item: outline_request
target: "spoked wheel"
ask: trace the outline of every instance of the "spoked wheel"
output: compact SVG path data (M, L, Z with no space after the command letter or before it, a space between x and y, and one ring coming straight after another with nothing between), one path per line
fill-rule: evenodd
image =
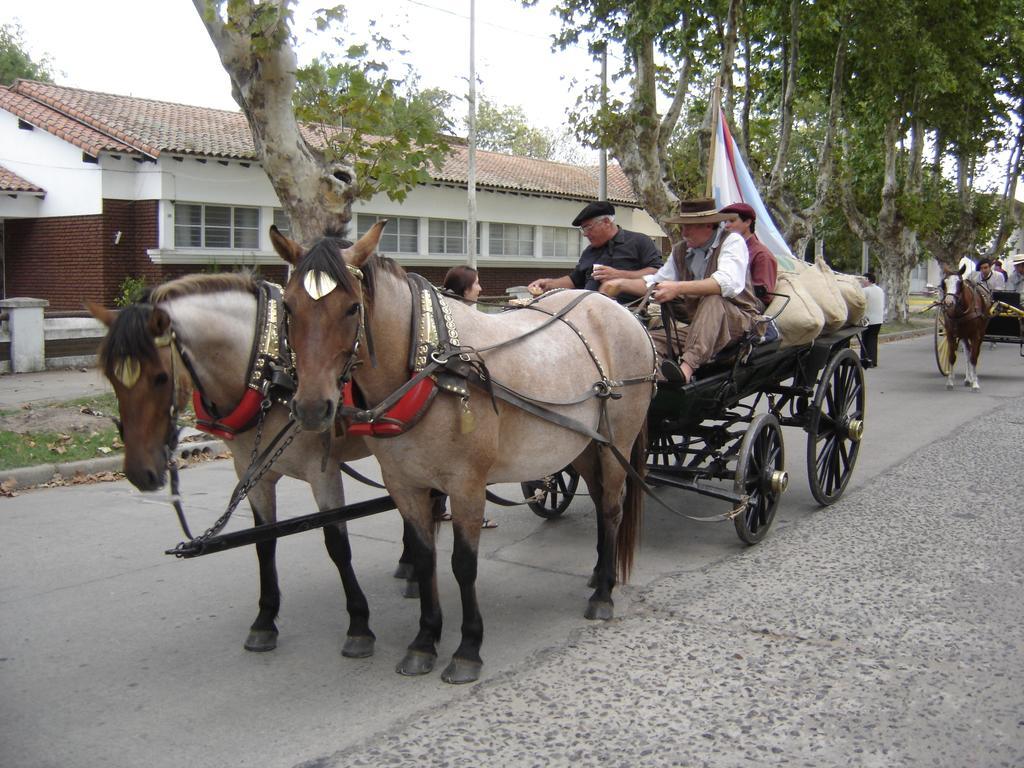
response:
M647 457L647 466L653 468L660 468L681 466L684 462L687 455L690 440L688 436L669 434L665 434L657 437L650 441Z
M785 461L782 431L777 418L768 412L756 416L750 424L743 438L738 454L734 490L749 497L744 510L734 518L734 524L739 538L748 544L756 544L766 535L773 521L780 499L788 484L788 476L784 469Z
M830 360L821 377L812 403L808 425L807 466L810 489L815 499L822 505L829 505L838 500L844 491L856 462L864 429L865 407L864 373L857 355L851 349L843 349Z
M945 326L943 320L943 315L941 308L936 310L934 335L936 364L941 374L948 377L950 372L948 340L945 330Z
M528 505L535 514L546 519L552 519L561 515L570 504L576 492L579 482L579 475L570 465L558 472L541 479L521 483L522 492L527 499L531 499L541 490L540 499L528 501Z

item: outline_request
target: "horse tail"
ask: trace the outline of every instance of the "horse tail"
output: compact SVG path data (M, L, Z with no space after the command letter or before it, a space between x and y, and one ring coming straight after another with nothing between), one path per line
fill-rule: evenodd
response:
M636 474L627 473L622 515L616 538L616 566L619 582L624 583L628 580L633 564L635 552L641 537L644 506L644 497L643 478L645 474L648 431L646 418L631 448L630 464Z

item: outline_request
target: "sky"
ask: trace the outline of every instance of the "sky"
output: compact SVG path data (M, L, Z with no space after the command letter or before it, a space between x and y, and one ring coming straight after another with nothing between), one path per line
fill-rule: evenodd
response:
M191 0L25 0L3 3L0 24L16 20L22 25L26 48L35 61L49 55L57 83L85 89L236 111L228 79ZM518 0L476 0L476 63L479 95L504 106L521 106L533 125L560 133L566 126L566 112L573 107L577 91L569 87L570 79L598 78L600 70L583 49L552 53L551 38L559 29L559 21L549 13L554 0L541 0L535 8L524 9ZM461 96L468 92L470 0L348 0L350 30L368 30L372 15L380 32L410 52L405 59L419 72L421 88L439 87ZM330 0L299 0L294 30L301 64L335 43L328 37L311 32L311 15L316 9L333 4Z

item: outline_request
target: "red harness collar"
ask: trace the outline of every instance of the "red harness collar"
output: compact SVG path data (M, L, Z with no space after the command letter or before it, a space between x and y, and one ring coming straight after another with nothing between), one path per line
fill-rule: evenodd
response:
M211 415L203 403L202 398L198 390L193 390L193 405L196 416L196 429L229 441L233 440L237 434L242 433L253 427L258 419L264 397L260 392L254 389L247 387L242 399L234 410L229 414L221 418L216 418Z
M413 386L398 402L381 417L371 422L352 422L346 419L346 433L359 436L384 437L394 437L402 434L414 427L438 391L433 377L426 377ZM342 393L343 406L351 409L358 408L354 401L351 381L347 381L344 386Z

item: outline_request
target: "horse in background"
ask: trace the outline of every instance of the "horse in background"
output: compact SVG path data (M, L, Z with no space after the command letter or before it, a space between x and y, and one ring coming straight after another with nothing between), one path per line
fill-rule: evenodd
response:
M399 398L433 386L406 429L385 439L369 439L386 485L402 515L415 531L415 572L420 585L420 629L395 671L408 676L432 671L443 624L436 579L435 527L429 499L432 488L449 495L455 543L451 563L462 600L461 641L441 678L448 683L465 683L479 679L483 625L476 592L478 545L488 483L521 481L546 476L572 463L586 482L598 516L598 558L585 617L605 620L613 618L612 590L618 576L627 576L639 536L643 497L635 472L643 470L646 414L654 389L655 352L647 332L626 308L595 292L564 291L546 295L523 308L493 316L441 297L418 276L408 275L394 261L373 255L384 223L378 222L358 243L343 250L327 235L307 251L271 227L274 249L295 268L285 290L290 345L295 352L298 388L291 404L299 424L314 434L334 429L343 382L350 379L362 400L357 408L343 410L343 414L378 412L382 429L393 426L387 416ZM434 368L442 354L457 368Z
M977 365L990 316L989 312L992 305L992 297L987 289L963 277L965 269L962 265L958 271L946 270L940 285L940 298L938 303L945 329L948 354L948 368L947 389L954 389L954 368L956 360L958 343L962 343L966 359L965 385L977 392L980 388L977 375Z
M217 412L234 413L247 394L247 377L256 331L258 282L249 274L190 275L156 287L147 303L135 304L115 312L90 302L90 312L109 327L100 349L100 364L117 397L121 420L119 424L125 449L124 470L129 481L141 491L159 490L165 483L177 426L171 416L173 405L183 410L193 392L193 374L206 402L217 404ZM300 431L272 466L247 494L256 525L276 522L276 484L283 475L308 482L319 510L329 510L345 504L338 463L363 458L370 453L363 438L350 437L330 443L330 461L324 463L324 443L318 436ZM323 527L325 546L340 575L350 620L341 654L348 657L367 657L373 654L375 637L370 629L368 603L354 573L347 527L343 522ZM276 566L276 539L255 544L259 565L259 610L243 646L250 651L271 651L278 645L276 621L281 599ZM260 430L237 431L231 447L236 474L243 477L262 433L262 449L289 419L288 408L276 403L266 411Z

